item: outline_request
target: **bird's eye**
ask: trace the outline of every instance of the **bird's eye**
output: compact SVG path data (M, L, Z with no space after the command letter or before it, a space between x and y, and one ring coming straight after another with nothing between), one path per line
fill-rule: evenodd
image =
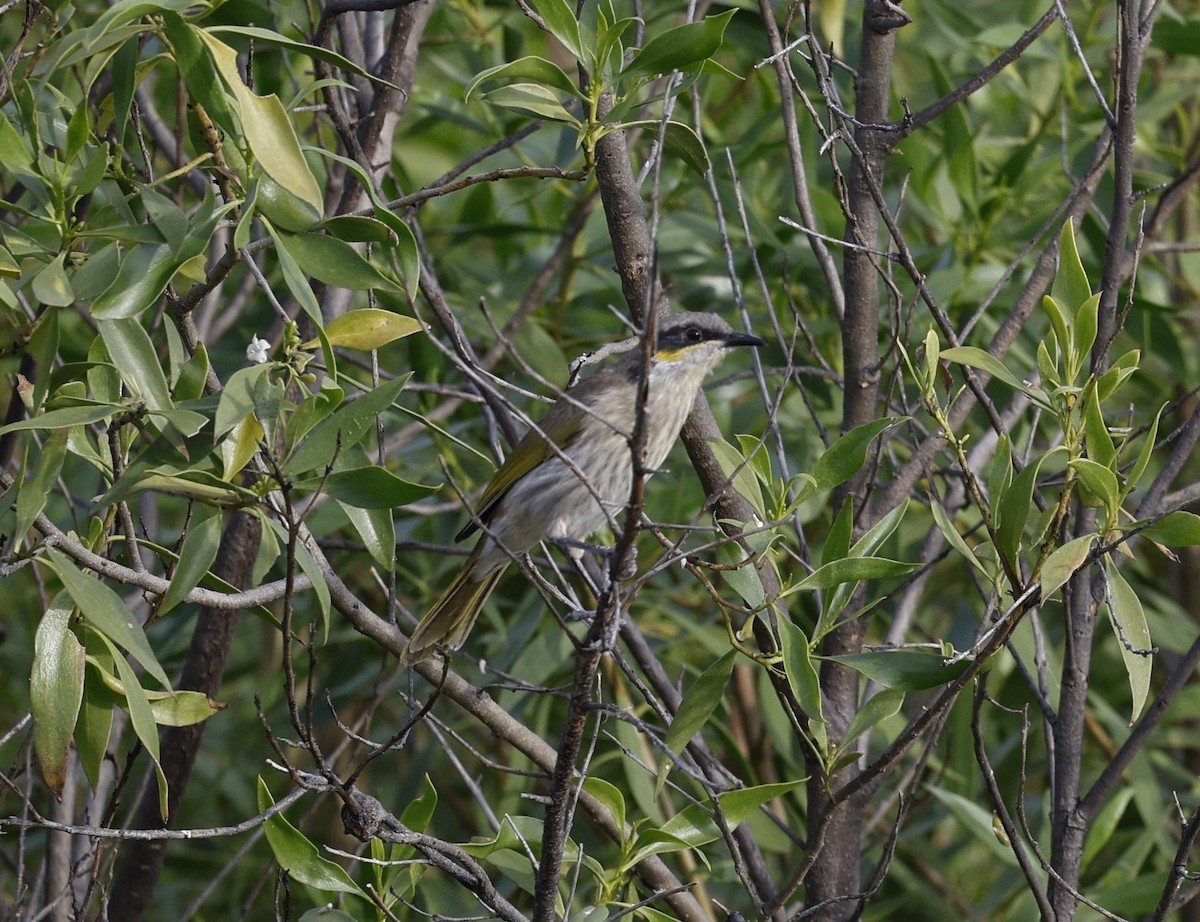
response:
M684 332L684 338L687 343L698 343L702 341L703 337L702 331L697 326L688 326Z

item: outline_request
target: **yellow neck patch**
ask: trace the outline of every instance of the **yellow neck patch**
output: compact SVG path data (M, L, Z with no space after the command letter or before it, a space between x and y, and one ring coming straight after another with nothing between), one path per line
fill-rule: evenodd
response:
M696 347L696 345L690 345L680 348L659 350L654 355L655 361L672 362L679 361L684 355Z

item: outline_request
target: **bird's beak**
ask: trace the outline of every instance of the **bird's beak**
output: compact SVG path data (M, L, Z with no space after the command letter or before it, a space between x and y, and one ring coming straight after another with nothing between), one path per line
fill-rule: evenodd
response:
M767 345L764 341L758 337L750 334L738 332L733 332L724 338L724 344L726 348L732 348L742 346L752 346L758 348Z

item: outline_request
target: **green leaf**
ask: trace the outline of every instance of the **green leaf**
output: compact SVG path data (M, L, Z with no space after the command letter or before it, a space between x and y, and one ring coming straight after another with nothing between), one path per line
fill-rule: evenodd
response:
M171 692L158 692L147 689L146 694L156 724L163 726L180 727L193 725L202 722L220 711L223 707L201 692L182 690Z
M581 61L584 59L584 50L581 41L579 24L572 9L565 0L531 0L531 5L542 19L547 30L577 59Z
M433 816L438 800L437 792L430 777L427 773L424 777L424 786L421 795L410 802L405 808L401 816L401 821L407 828L419 833L424 832Z
M709 666L687 689L666 733L665 742L668 749L678 755L684 748L708 721L720 703L723 697L735 664L737 653L731 649Z
M323 325L324 321L319 304L308 281L306 274L287 246L278 245L275 249L286 286L317 326ZM268 219L264 223L272 237L277 240L282 233L275 229Z
M1087 387L1087 394L1084 417L1087 456L1106 468L1111 468L1114 464L1116 456L1115 447L1104 420L1099 401L1097 387Z
M1051 323L1058 346L1059 359L1073 359L1073 338L1072 334L1073 324L1072 316L1067 314L1056 299L1048 295L1042 298L1042 305ZM1063 379L1068 375L1062 375Z
M728 828L734 829L764 804L793 790L804 783L804 779L736 789L719 794L717 800ZM670 819L660 828L662 832L674 837L694 848L715 840L721 835L719 828L703 805L693 804Z
M819 492L830 491L854 476L865 462L867 448L880 433L904 421L907 417L886 417L864 424L839 437L818 459L812 471Z
M1083 302L1076 313L1074 327L1074 348L1078 361L1082 364L1089 356L1097 334L1099 292Z
M395 88L395 85L379 77L355 62L330 49L294 40L276 31L253 26L219 25L208 28L210 34L226 33L239 35L248 38L257 43L266 43L297 52L331 65L336 68L353 73L382 85Z
M228 508L236 508L255 504L260 499L253 491L225 481L211 472L203 470L186 470L179 473L149 468L139 476L121 480L94 502L96 506L109 505L137 492L154 491L185 497Z
M620 790L614 785L594 775L590 775L583 780L582 785L584 792L602 803L609 810L612 815L619 833L623 836L625 831L626 815L626 806L624 798Z
M866 556L845 558L825 564L790 587L788 592L807 590L824 590L847 582L878 579L904 575L918 568L921 564L899 561L885 558Z
M1011 847L1007 847L1000 842L993 829L991 813L970 799L930 784L929 789L950 811L971 836L982 844L1006 865L1017 867L1017 861Z
M274 236L277 244L285 248L305 273L335 287L353 290L378 290L402 292L402 288L368 261L350 244L329 235L312 233L294 235L278 231Z
M723 13L667 30L653 37L638 51L620 74L624 78L634 76L653 77L675 71L695 70L722 47L724 31L736 10L732 9Z
M58 429L51 432L43 442L40 452L36 453L32 463L32 472L27 471L25 477L19 481L15 506L16 520L12 528L13 540L23 543L23 538L37 517L43 510L61 472L67 449L68 433L67 429Z
M194 4L186 0L118 0L94 21L86 32L85 46L92 47L103 41L106 35L116 30L119 26L145 16L160 13L167 10L182 10Z
M312 428L284 465L284 473L290 477L316 469L322 469L332 461L339 447L345 448L357 443L374 423L375 416L392 405L407 381L406 375L387 382L351 402L342 404L335 412Z
M48 411L37 416L0 427L0 435L17 431L68 429L75 426L82 426L100 422L106 422L118 414L126 412L128 408L120 405L104 404L96 404L68 407Z
M1086 871L1092 861L1112 839L1128 806L1132 801L1136 793L1133 787L1119 787L1096 814L1095 819L1088 828L1081 864L1081 870Z
M803 630L788 618L782 618L779 622L781 647L784 671L792 692L805 714L812 720L823 721L821 690L818 676L812 657L809 641Z
M1109 399L1137 370L1140 364L1140 350L1132 349L1125 353L1111 364L1108 370L1098 379L1096 387L1099 399L1102 403Z
M321 222L321 212L315 207L290 191L260 168L247 196L246 210L238 226L238 232L235 236L235 244L240 247L249 242L250 221L255 212L262 215L275 227L289 232L300 233L310 230Z
M1133 725L1144 708L1149 692L1153 662L1151 638L1142 602L1111 559L1105 559L1105 571L1110 584L1110 614L1128 676L1132 699L1129 726Z
M166 689L171 689L170 682L151 649L143 629L118 595L103 582L88 577L64 554L56 548L47 548L48 563L61 579L65 589L74 600L85 620L103 636L112 641L136 657L141 665Z
M997 520L996 529L1001 549L1010 561L1015 561L1031 510L1033 493L1045 455L1031 461L1016 477L1008 488L1004 491L996 511Z
M760 519L765 520L765 506L759 482L746 458L740 450L720 437L715 437L707 441L724 475L732 478L732 488L751 504Z
M396 234L397 242L395 249L405 283L405 292L410 299L415 299L419 288L421 264L419 251L411 228L398 216L391 211L386 201L377 194L373 180L357 162L321 148L304 148L309 151L331 159L352 172L358 179L370 198L377 218Z
M41 303L49 306L66 307L74 303L76 296L64 269L65 253L59 253L32 277L31 288L34 297Z
M1079 458L1068 462L1068 466L1076 472L1081 495L1086 505L1102 507L1107 510L1110 524L1115 524L1116 511L1119 501L1120 487L1115 473L1109 468L1087 458Z
M580 126L580 121L564 107L559 96L547 87L531 83L513 83L484 93L482 97L488 103L535 117Z
M297 490L320 490L343 503L365 509L390 509L417 501L436 491L437 487L414 483L403 480L382 467L373 465L333 471L329 474L296 484Z
M100 634L101 639L108 648L125 692L125 705L136 735L154 764L158 784L160 815L165 820L169 819L167 807L167 783L160 764L160 750L157 724L145 693L133 669L125 658L115 648L110 637Z
M905 691L916 691L936 687L951 681L963 672L969 664L965 661L948 665L942 655L924 650L896 649L823 657L853 669L882 686Z
M1095 533L1072 539L1056 549L1048 556L1041 570L1041 599L1046 601L1084 564L1098 537Z
M884 688L867 701L855 714L844 735L845 741L852 741L900 711L906 691L900 688Z
M214 439L218 440L254 411L256 391L260 380L270 372L270 365L265 364L249 366L239 369L230 375L220 394L214 420Z
M766 596L761 577L755 564L752 552L737 542L719 544L715 552L718 563L730 568L722 571L721 575L727 585L735 591L747 607L753 610L759 610L766 602Z
M211 367L209 362L207 350L203 343L197 343L195 351L191 358L183 365L173 386L173 397L176 402L197 399L203 396L207 382L207 378Z
M1164 408L1160 408L1154 420L1149 429L1142 438L1142 445L1137 459L1128 473L1125 488L1121 495L1122 502L1136 486L1141 479L1147 468L1155 446L1159 426Z
M1141 534L1153 541L1171 547L1182 547L1200 545L1200 516L1186 511L1177 511L1169 514L1144 530Z
M854 518L854 501L852 495L847 497L826 536L825 544L822 548L820 559L821 564L831 563L836 560L845 558L849 553L853 530Z
M372 558L385 572L391 572L394 566L396 537L394 520L390 509L366 509L339 501L339 505L359 535Z
M416 319L390 311L371 308L366 308L347 312L333 319L326 327L326 335L331 345L368 352L424 329L424 325ZM315 340L304 344L304 348L310 348L315 345Z
M236 101L240 111L242 127L251 150L268 175L289 192L321 213L324 204L321 190L305 159L289 116L276 96L259 97L246 87L240 75L235 51L205 30L193 27L201 41L207 46L219 74Z
M173 254L177 254L181 249L189 228L188 218L176 204L149 186L139 185L137 191L147 216L169 246Z
M223 519L219 511L211 507L199 506L195 508L180 550L178 562L169 586L161 601L158 613L160 617L166 614L182 601L198 584L211 567L217 555L222 533Z
M343 241L382 244L392 248L397 242L395 234L387 224L375 217L348 214L335 216L323 222L321 226L327 233Z
M174 406L164 372L156 354L152 341L141 324L133 319L97 320L97 326L113 364L117 367L129 391L141 397L150 410L168 410Z
M123 256L115 281L89 305L89 310L97 320L113 320L135 318L154 304L164 291L177 270L179 261L168 243L140 243Z
M959 346L941 351L941 360L971 367L983 371L1007 384L1016 390L1042 402L1044 398L1025 383L1013 373L999 360L986 351L970 346Z
M222 476L224 480L232 482L233 478L242 471L259 450L265 431L262 425L254 414L250 413L244 417L235 425L226 438L221 441L219 447L223 464Z
M469 103L477 88L484 83L502 79L517 82L531 82L544 85L581 98L585 98L576 85L559 66L548 60L535 56L528 56L488 69L477 75L466 91L465 101Z
M147 690L139 686L133 693L147 701L155 725L179 727L193 725L209 718L223 708L202 692L190 691L167 691ZM100 680L98 699L108 707L116 706L127 707L129 693L125 681L114 674L116 667L112 655L102 657L97 654L89 654L86 660Z
M34 721L34 748L42 775L55 797L60 798L66 778L66 761L82 703L86 657L84 649L70 628L72 608L65 592L59 592L39 622L34 641L34 654L30 678L30 700Z
M711 163L703 143L694 130L685 124L673 120L665 122L664 146L666 151L676 156L686 164L699 176L706 175ZM660 120L636 120L610 126L609 130L620 130L640 128L657 133L664 128L664 123Z
M936 525L948 542L958 553L981 573L987 575L986 569L974 554L944 509L939 499L929 493L929 504Z
M1059 266L1051 291L1051 295L1057 304L1063 307L1072 316L1076 315L1080 307L1092 297L1091 287L1077 249L1072 220L1068 219L1063 225L1059 239ZM1065 348L1069 340L1063 338L1059 344ZM1088 350L1081 350L1079 354L1083 354Z
M295 881L325 892L344 892L368 899L366 895L341 866L321 857L316 847L297 829L286 820L281 813L276 813L264 822L266 837L277 862ZM273 806L274 802L263 780L259 777L257 783L258 810L264 811Z
M95 788L99 782L101 770L107 757L114 715L113 707L101 684L91 680L85 680L82 706L75 730L75 745L89 782ZM104 657L106 662L110 662L106 647L92 658Z

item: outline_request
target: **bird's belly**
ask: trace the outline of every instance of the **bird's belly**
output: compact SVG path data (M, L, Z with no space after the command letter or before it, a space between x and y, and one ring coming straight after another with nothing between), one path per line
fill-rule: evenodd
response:
M585 472L576 464L572 467L558 458L548 460L520 480L497 506L489 524L492 538L480 561L481 573L508 562L508 554L520 555L544 539L566 539L572 541L584 541L619 515L628 502L632 478L630 460L618 451L607 457L597 471ZM508 552L497 546L498 541Z

